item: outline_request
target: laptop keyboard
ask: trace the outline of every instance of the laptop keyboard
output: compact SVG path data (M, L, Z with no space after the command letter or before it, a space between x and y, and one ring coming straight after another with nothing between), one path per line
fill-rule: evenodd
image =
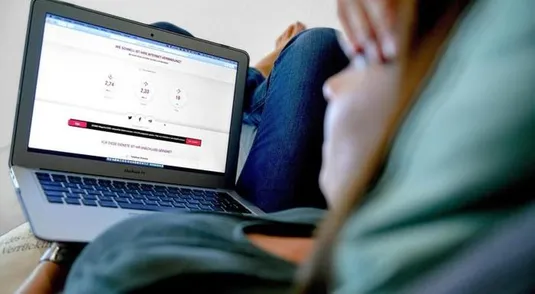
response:
M57 204L124 209L173 212L198 211L238 213L249 213L251 212L226 193L207 190L202 190L153 184L146 184L134 182L110 180L50 173L38 172L36 175L46 196L49 203Z

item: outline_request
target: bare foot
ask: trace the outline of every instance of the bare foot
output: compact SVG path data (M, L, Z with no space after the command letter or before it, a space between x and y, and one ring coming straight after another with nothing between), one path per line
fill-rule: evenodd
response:
M288 27L281 35L277 38L275 46L275 50L263 58L255 67L257 69L261 72L264 77L268 76L273 68L274 63L282 51L291 39L301 32L305 30L306 26L300 22L296 22Z
M282 51L289 41L295 36L306 29L306 27L303 23L299 22L296 22L288 27L283 33L283 34L278 37L276 41L276 50L281 51Z

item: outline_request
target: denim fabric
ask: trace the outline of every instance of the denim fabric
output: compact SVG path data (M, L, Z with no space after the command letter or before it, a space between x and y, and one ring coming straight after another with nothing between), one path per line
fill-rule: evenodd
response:
M189 37L194 37L194 35L190 33L190 32L175 25L167 22L158 22L151 24L151 25L160 29L166 30L171 32Z
M245 92L244 103L243 123L257 127L259 126L262 116L266 96L261 93L257 93L257 89L265 82L265 78L257 69L250 67L247 74L246 88Z
M318 179L321 166L324 116L327 104L322 93L322 86L327 79L345 67L348 61L338 44L335 30L320 28L305 31L291 40L275 63L274 69L266 81L261 84L253 91L251 112L247 115L258 124L258 132L237 184L237 192L267 212L271 212L298 207L309 207L326 208L326 201L319 188Z
M319 188L318 179L321 166L324 116L327 105L322 93L322 86L327 79L341 70L348 64L348 60L338 44L335 29L317 28L304 31L292 39L287 45L277 60L270 76L266 79L255 69L249 68L244 109L244 122L258 127L258 132L237 184L238 193L265 211L272 212L299 207L307 207L326 208L326 201ZM157 23L156 26L179 33L191 34L173 25L166 23Z

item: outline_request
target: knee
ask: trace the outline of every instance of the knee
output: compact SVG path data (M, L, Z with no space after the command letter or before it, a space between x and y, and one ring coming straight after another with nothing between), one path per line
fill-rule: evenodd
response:
M312 28L304 31L297 36L294 40L294 45L299 47L306 48L311 48L330 49L339 47L336 30L329 28Z
M177 26L171 23L162 21L160 22L156 22L151 24L151 26L162 29L167 30L173 31L172 30L177 28Z
M191 37L193 37L193 35L187 31L171 23L167 22L157 22L150 25L152 26L161 29L169 31L175 33Z
M299 64L303 69L307 68L311 70L315 70L319 69L328 70L332 74L340 70L347 62L347 58L341 49L338 40L336 30L329 28L315 28L304 31L298 35L290 42L281 55L278 61L279 63L283 59L290 59L292 64Z

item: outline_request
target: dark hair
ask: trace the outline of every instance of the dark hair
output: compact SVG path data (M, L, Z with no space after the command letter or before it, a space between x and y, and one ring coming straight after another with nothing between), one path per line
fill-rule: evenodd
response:
M330 215L320 227L313 256L301 269L297 278L298 293L328 293L332 270L332 257L335 241L346 220L357 210L365 194L371 187L369 186L373 179L377 177L378 167L383 163L390 148L390 142L397 129L418 93L421 83L433 68L436 59L456 22L473 0L443 0L439 1L417 0L406 0L399 3L399 19L401 31L397 32L399 37L398 41L401 45L398 75L398 95L400 95L401 106L392 118L386 135L371 161L369 170L354 188L355 193L347 199L343 199L336 206L331 208ZM420 62L413 63L414 59Z

